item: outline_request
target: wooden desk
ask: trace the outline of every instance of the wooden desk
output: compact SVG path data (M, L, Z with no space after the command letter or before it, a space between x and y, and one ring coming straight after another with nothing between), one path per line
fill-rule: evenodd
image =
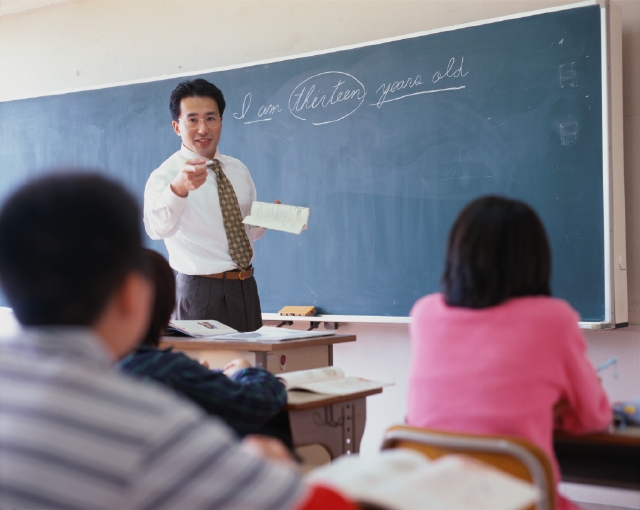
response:
M324 446L332 459L344 454L358 453L366 422L366 397L375 394L381 393L383 389L379 388L343 396L322 395L303 391L292 390L288 392L288 402L287 407L294 446L298 447L316 444Z
M274 374L333 365L333 344L356 341L356 335L331 335L331 336L292 340L277 343L267 342L211 341L186 337L171 336L163 337L160 344L161 348L171 347L201 361L207 360L211 368L220 368L234 358L244 358L254 366L265 369Z
M573 436L566 433L556 432L554 436L554 450L559 463L563 481L585 484L599 485L640 490L640 427L629 427L622 430L579 436Z

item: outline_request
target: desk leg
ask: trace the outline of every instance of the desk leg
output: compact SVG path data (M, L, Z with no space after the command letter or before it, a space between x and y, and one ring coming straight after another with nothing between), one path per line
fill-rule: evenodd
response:
M259 351L261 352L255 352L255 367L267 370L267 353L265 352Z
M290 410L289 415L293 441L295 447L315 444L319 444L326 448L332 460L344 454L358 453L366 422L366 399L362 398L351 401L326 406L314 409L302 410Z

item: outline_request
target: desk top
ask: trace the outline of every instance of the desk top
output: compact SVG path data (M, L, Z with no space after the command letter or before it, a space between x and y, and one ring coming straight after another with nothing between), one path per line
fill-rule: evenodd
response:
M161 338L160 348L173 347L178 350L184 351L189 350L228 350L258 352L267 352L301 348L322 345L331 345L339 343L350 342L357 340L355 335L330 335L328 336L290 340L279 342L266 342L254 341L256 342L218 340L214 341L204 339L178 336L166 336Z
M382 392L382 388L377 388L346 395L335 395L319 394L307 391L293 390L288 390L288 395L287 410L304 410L317 408L344 402L352 401Z
M640 448L640 426L631 426L623 429L619 429L613 428L609 431L580 435L573 435L566 432L558 431L554 431L554 442L564 442L617 445L622 445L631 446L636 448Z
M628 427L621 430L613 429L607 432L575 436L562 432L555 432L554 437L554 450L560 466L562 479L569 482L626 488L640 490L640 427Z

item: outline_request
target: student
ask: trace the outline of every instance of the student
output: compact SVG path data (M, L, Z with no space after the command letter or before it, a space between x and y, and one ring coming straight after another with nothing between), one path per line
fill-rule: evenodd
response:
M449 235L444 273L442 279L443 293L426 296L417 302L412 309L410 330L412 353L409 385L407 421L409 425L457 432L516 436L527 439L541 448L552 461L556 483L560 478L552 446L554 423L557 427L573 433L585 433L606 428L612 418L607 398L587 357L585 340L577 324L578 315L566 302L550 297L550 252L544 228L534 211L524 203L490 195L473 201L460 213ZM571 509L577 507L558 495L558 509Z
M119 365L120 369L137 376L153 379L172 388L198 404L207 412L221 418L241 436L257 432L286 405L287 397L286 389L274 376L265 370L251 367L247 360L237 359L228 364L224 371L211 370L181 353L172 352L171 348L158 350L160 336L166 329L175 305L175 277L173 271L163 256L152 250L146 249L145 254L149 264L149 273L155 286L155 296L150 324L142 343L135 352L123 359Z
M0 283L24 331L0 344L0 509L68 508L159 509L182 508L286 509L355 508L337 494L327 489L306 486L286 463L268 463L241 448L225 425L208 417L196 407L155 385L143 383L112 370L113 363L133 349L147 328L152 289L146 278L136 203L121 186L99 176L86 173L48 176L31 182L10 196L0 211ZM248 445L263 454L282 458L284 449L279 442L252 437Z

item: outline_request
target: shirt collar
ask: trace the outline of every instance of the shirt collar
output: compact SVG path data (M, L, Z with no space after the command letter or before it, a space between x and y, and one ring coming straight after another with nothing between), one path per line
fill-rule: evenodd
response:
M72 359L80 363L102 369L110 369L116 360L113 355L95 333L90 328L67 326L47 326L45 327L27 327L12 337L6 339L0 345L1 350L7 349L22 355L37 358L61 358Z
M200 155L189 149L183 144L182 143L180 150L181 155L186 159L200 158L204 157ZM211 161L212 159L216 159L220 160L222 156L218 149L216 149L216 153L215 153L213 158L206 161Z

